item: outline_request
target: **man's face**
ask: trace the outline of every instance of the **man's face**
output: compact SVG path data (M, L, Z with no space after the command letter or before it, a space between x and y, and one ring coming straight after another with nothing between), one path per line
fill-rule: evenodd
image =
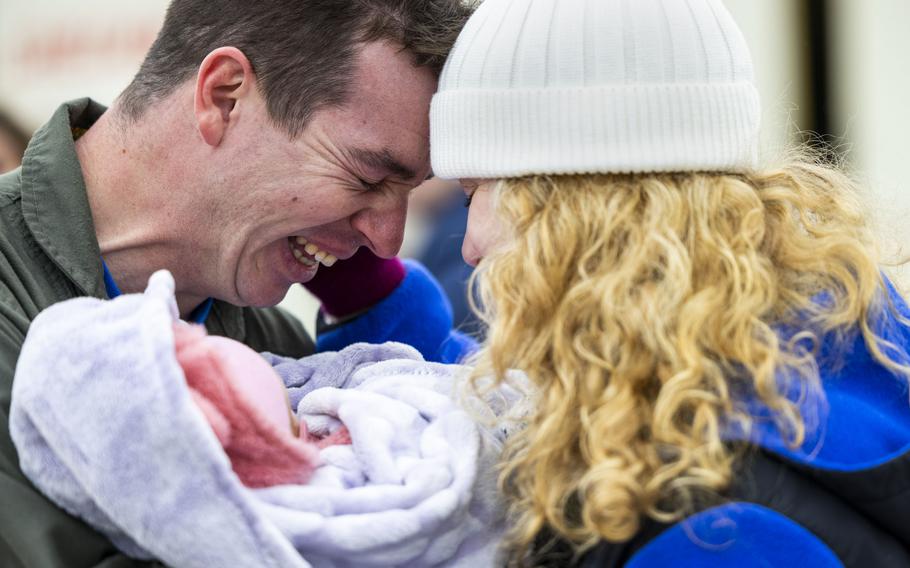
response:
M222 167L223 184L215 184L218 236L216 277L219 296L240 305L266 306L278 303L293 283L310 281L320 265L351 257L360 246L367 246L380 257L393 257L401 246L409 191L427 177L429 169L428 109L437 82L429 69L413 67L409 55L384 42L365 45L358 58L349 99L341 108L324 108L314 113L299 137L293 140L269 122L264 104L249 106L240 126L226 133L236 150ZM225 289L225 282L233 282L234 290Z

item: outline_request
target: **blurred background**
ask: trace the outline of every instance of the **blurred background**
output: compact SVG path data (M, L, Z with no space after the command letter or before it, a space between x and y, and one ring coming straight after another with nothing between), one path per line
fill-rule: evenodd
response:
M910 55L910 35L905 31L910 12L909 0L724 0L751 44L764 111L762 142L764 155L770 158L795 142L825 140L869 190L865 197L883 236L888 260L898 260L909 249L910 225L903 220L910 214L910 177L906 165L910 158L910 73L904 59ZM108 105L131 80L164 15L167 0L128 2L109 0L0 0L0 170L15 166L23 149L21 138L40 126L61 102L85 95ZM420 258L442 279L457 309L456 322L465 318L464 282L471 271L459 260L465 213L459 187L435 180L416 190L402 256ZM299 285L290 292L284 303L312 329L315 304ZM893 275L906 290L910 274L898 268Z

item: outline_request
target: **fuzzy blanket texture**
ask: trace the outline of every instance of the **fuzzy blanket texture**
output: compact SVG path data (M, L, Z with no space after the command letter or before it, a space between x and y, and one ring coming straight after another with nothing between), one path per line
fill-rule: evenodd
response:
M52 501L109 537L125 553L138 559L156 559L176 567L494 566L503 520L495 486L495 466L505 434L479 425L454 396L464 367L424 362L417 351L403 344L359 345L298 360L264 355L288 388L292 410L313 436L329 436L344 426L352 442L318 448L318 461L307 482L251 489L240 481L214 429L193 398L175 354L174 323L178 320L172 276L164 270L153 275L144 294L127 295L108 301L80 297L48 308L33 322L21 354L14 381L10 424L23 471Z

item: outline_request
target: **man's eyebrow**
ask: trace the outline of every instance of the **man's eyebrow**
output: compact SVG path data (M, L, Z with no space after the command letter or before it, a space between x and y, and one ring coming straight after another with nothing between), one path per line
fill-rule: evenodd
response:
M380 151L365 149L355 149L351 150L351 155L355 160L368 167L384 170L404 180L411 180L417 175L412 169L402 164L386 149Z

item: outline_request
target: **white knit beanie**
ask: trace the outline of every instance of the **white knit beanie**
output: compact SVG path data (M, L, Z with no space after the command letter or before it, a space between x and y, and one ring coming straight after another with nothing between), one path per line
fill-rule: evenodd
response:
M754 168L757 155L760 106L750 54L743 35L720 0L485 0L467 23L448 58L431 109L431 157L434 174L441 177L499 178L537 173L545 174L739 170Z

